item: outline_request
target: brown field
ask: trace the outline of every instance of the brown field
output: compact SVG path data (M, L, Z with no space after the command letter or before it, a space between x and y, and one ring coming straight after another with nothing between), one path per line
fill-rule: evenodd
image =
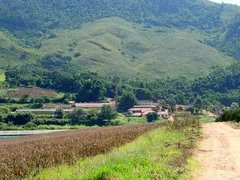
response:
M4 140L0 141L0 179L22 179L27 176L31 172L36 171L36 173L42 168L50 167L61 164L70 164L75 162L80 157L86 157L109 152L114 147L118 147L137 138L140 135L155 128L166 125L166 123L156 123L154 124L146 124L126 126L113 127L97 128L80 130L61 132L36 136L31 136L24 138L19 138L12 140Z
M8 90L6 94L4 96L11 98L19 98L23 95L27 95L26 94L32 97L40 97L44 96L48 97L52 97L56 96L56 93L54 91L50 90L43 89L39 88L18 88L20 89L12 90Z

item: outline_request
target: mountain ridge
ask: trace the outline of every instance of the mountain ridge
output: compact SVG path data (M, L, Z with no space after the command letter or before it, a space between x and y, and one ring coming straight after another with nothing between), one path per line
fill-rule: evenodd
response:
M41 60L44 56L58 53L71 57L70 66L76 72L90 70L105 76L110 76L114 74L126 77L133 77L131 76L156 78L161 77L169 77L173 78L181 76L192 78L207 75L211 70L211 66L226 66L240 58L238 50L240 46L236 42L240 36L237 29L239 16L235 16L240 12L240 8L233 6L221 4L217 4L204 0L173 0L169 1L163 0L152 0L148 1L132 0L130 1L122 0L118 2L109 0L101 1L97 0L83 1L74 0L68 1L62 0L58 1L52 0L47 2L32 0L18 0L14 3L9 3L9 1L3 0L0 7L0 15L1 31L5 30L3 34L13 34L14 38L10 38L8 47L2 40L1 47L1 54L0 59L3 63L2 68L9 66L33 64ZM8 37L1 35L0 40Z

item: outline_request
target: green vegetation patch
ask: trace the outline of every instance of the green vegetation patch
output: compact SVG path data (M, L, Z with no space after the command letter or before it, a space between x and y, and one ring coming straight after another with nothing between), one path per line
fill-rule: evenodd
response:
M200 122L205 123L209 123L214 122L217 120L215 118L204 116L200 116Z
M190 148L189 141L190 136L192 137L189 129L187 128L181 131L180 129L163 127L146 134L142 136L133 142L114 150L110 153L89 158L83 159L79 159L75 165L64 165L44 170L38 177L40 179L59 179L60 176L63 179L86 179L90 180L97 179L119 179L123 180L134 179L188 179L192 170L197 168L198 164L193 160L189 158L190 153L186 151L186 148Z
M0 75L0 83L5 81L5 77L6 78L4 73L3 73L1 74Z

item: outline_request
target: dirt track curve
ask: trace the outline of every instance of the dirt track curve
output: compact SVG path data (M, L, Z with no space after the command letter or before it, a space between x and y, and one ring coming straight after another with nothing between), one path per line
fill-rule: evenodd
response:
M202 164L202 168L195 179L200 180L240 180L240 130L237 130L224 123L210 123L203 125L203 130L205 134L204 140L201 143L196 153L197 160Z

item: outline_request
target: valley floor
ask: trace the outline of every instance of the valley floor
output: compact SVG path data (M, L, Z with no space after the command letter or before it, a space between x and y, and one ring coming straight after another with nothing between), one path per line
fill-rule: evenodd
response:
M203 125L203 130L205 133L205 138L200 145L199 149L197 151L197 159L203 166L201 170L198 175L198 178L193 179L204 180L208 179L215 180L233 180L240 179L240 146L239 141L240 143L240 131L235 129L234 129L225 123L209 123Z

